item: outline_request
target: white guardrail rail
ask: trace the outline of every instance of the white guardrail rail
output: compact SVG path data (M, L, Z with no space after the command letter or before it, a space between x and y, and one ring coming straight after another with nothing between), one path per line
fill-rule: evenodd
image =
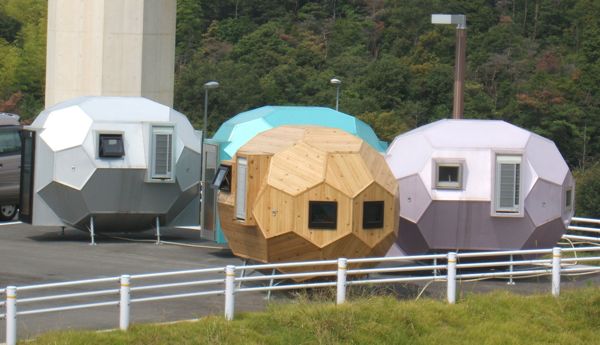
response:
M250 292L266 292L269 297L272 291L330 287L336 289L336 303L340 304L346 302L346 287L355 285L418 282L445 282L447 287L447 301L451 304L456 302L456 282L496 278L506 278L511 285L516 278L551 275L551 294L559 297L561 276L568 275L596 273L600 271L600 236L588 236L580 234L600 234L600 220L574 217L571 224L590 224L597 227L574 225L568 227L570 233L562 237L568 241L563 248L483 252L454 253L411 256L347 259L234 266L121 276L24 286L9 286L0 290L0 317L6 320L6 345L15 345L17 341L17 317L54 312L115 306L119 306L119 329L128 330L131 304L204 296L224 296L224 314L227 321L234 318L235 296ZM329 270L309 271L296 273L276 274L278 270L288 268L305 268L309 270L314 267L333 267ZM151 280L178 278L176 282L156 284ZM264 275L246 276L245 271L272 272ZM354 268L365 264L385 265L373 268ZM309 280L302 283L282 283L291 281ZM259 286L243 286L251 282ZM489 261L496 256L499 261ZM52 302L61 304L49 306Z

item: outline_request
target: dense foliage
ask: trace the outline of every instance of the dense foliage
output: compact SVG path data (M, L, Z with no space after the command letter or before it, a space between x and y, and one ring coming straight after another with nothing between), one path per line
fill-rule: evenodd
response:
M211 92L209 130L213 131L226 119L242 111L267 104L296 104L334 106L336 88L328 83L331 77L342 79L341 110L360 117L372 125L383 139L390 140L398 133L447 116L451 113L455 31L451 25L431 25L430 13L465 13L468 21L467 70L465 117L502 119L534 131L555 141L571 167L576 168L599 160L600 145L600 2L595 0L232 0L178 0L175 107L189 115L194 125L201 126L203 103L203 84L209 80L218 80L222 87ZM13 100L0 103L27 117L33 117L43 106L43 96L46 0L1 0L0 9L0 101Z

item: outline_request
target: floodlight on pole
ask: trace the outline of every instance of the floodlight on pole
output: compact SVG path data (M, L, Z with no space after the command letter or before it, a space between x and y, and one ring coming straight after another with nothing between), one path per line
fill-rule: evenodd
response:
M341 83L342 83L341 80L340 80L336 78L332 78L330 81L331 84L336 86L336 111L339 111L339 94Z
M458 119L462 118L464 111L464 83L465 75L466 53L466 16L461 14L452 15L446 14L431 14L431 20L432 24L447 24L456 25L456 39L454 81L453 118Z
M207 133L208 125L207 127L208 113L208 90L215 89L219 87L219 83L216 81L210 81L205 83L203 87L205 91L204 98L204 107L203 126L201 147L202 157L201 176L202 198L202 202L200 224L201 231L205 232L205 201L206 201L204 197L207 184L205 180L206 180L206 165L207 161L205 152L204 151L205 146L204 143L207 137Z

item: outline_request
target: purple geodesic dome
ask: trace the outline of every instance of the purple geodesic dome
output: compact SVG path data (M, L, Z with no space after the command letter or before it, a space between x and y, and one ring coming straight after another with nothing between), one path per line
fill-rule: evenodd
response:
M386 160L399 184L400 192L400 217L398 239L390 253L398 254L398 249L407 254L456 250L500 250L551 247L562 237L574 212L574 181L567 165L553 142L538 135L502 121L484 120L441 120L397 136L386 152Z

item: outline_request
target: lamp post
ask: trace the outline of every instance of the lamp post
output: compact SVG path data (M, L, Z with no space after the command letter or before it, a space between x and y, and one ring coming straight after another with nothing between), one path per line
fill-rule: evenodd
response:
M456 25L456 43L455 54L454 85L453 118L458 119L462 118L464 111L464 83L465 75L466 53L466 16L461 14L454 15L444 14L432 14L431 19L432 24L452 24Z
M202 206L201 213L200 226L201 232L205 232L205 217L206 201L205 197L206 185L206 155L204 151L204 143L206 139L207 135L208 101L208 89L215 89L219 87L219 83L216 81L209 81L203 85L205 91L204 104L203 128L202 137L201 147L202 163L201 180L202 194Z
M336 86L336 111L339 111L339 94L341 83L342 83L341 80L340 80L336 78L332 78L330 81L331 84Z

